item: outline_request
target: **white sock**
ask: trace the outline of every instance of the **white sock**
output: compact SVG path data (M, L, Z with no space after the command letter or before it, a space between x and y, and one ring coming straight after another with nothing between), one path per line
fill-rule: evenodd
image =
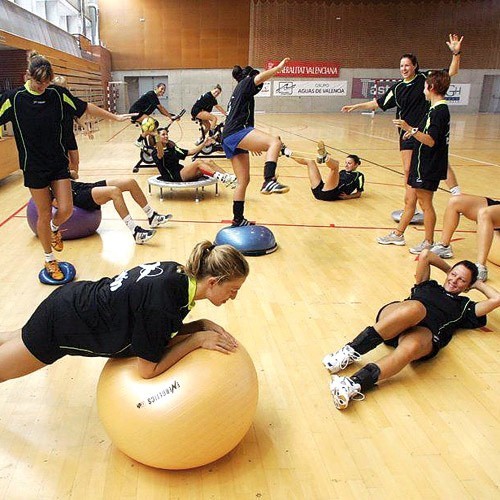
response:
M130 214L123 218L123 220L124 222L131 232L134 233L137 225L130 215Z
M461 190L459 186L458 185L451 188L450 191L453 196L459 195L461 194Z
M55 260L55 258L52 252L48 253L44 253L45 258L45 262L50 262Z
M53 222L53 220L51 220L50 223L51 230L54 232L57 232L59 230L59 226L56 226Z
M151 205L147 204L143 207L142 208L148 218L152 217L153 216L155 212L154 211L150 206Z

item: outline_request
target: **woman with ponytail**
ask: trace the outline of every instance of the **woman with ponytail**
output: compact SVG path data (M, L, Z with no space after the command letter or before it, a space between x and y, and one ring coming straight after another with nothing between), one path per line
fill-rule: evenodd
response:
M54 74L51 64L46 58L33 51L29 54L25 86L6 92L0 97L0 125L12 122L16 144L18 149L20 166L24 175L24 185L29 188L38 212L37 233L45 254L45 268L50 277L56 281L63 280L64 276L52 252L52 248L58 252L64 248L59 228L72 214L73 210L68 156L66 140L65 123L74 117L79 118L86 112L97 117L120 121L126 120L130 115L114 115L90 103L85 102L74 96L66 88L51 84ZM57 201L58 208L52 218L52 193Z
M254 128L254 96L261 91L264 82L268 80L284 68L290 58L285 58L276 66L261 73L250 66L243 68L235 65L231 74L238 83L234 90L228 105L228 112L223 131L223 146L226 157L231 160L233 169L238 179L238 185L234 191L233 202L233 216L232 227L250 225L248 220L244 218L244 207L246 190L250 180L249 151L257 153L266 152L266 161L264 169L264 182L261 189L261 194L284 193L289 191L288 187L277 182L276 173L277 162L282 146L280 138Z
M65 355L97 357L137 357L138 372L144 378L152 378L162 373L191 351L202 348L229 354L237 349L238 343L224 328L205 318L185 324L184 319L198 300L208 299L216 307L235 299L249 272L248 262L241 253L229 245L214 246L209 240L196 244L185 266L172 262L157 262L141 265L110 278L103 278L98 281L79 281L60 287L41 303L22 329L0 335L0 382L23 376L53 363Z

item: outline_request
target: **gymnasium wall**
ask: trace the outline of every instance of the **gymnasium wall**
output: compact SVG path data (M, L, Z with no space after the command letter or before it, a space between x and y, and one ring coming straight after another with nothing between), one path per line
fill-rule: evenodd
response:
M247 62L250 24L250 0L126 0L99 0L100 39L113 54L113 70L117 71L134 69L139 70L166 68L213 68L232 67L236 61Z
M403 52L412 52L417 55L423 67L438 68L447 66L446 42L449 33L459 33L465 36L464 52L462 62L464 67L470 69L500 69L500 2L496 0L437 0L433 1L415 0L394 0L390 1L372 0L251 0L250 58L252 65L261 66L269 59L280 59L287 55L298 60L331 60L339 62L343 68L396 68Z
M167 0L161 2L162 9L158 11L159 0L132 1L100 0L101 35L113 55L113 80L121 80L125 76L168 75L168 109L190 108L199 95L219 81L224 87L221 103L226 104L234 85L230 77L230 68L235 64L251 64L261 69L267 60L278 60L285 56L304 61L336 61L341 67L338 81L347 81L347 91L344 96L320 97L263 97L257 99L257 110L271 112L338 112L344 104L362 101L351 98L353 78L399 78L399 58L406 50L416 53L424 68L448 67L451 55L445 43L451 31L465 35L460 73L453 82L470 84L469 104L462 106L452 106L452 112L478 112L484 75L500 75L500 2L493 0L384 1L376 0L247 0L240 2L193 0L178 2ZM218 56L205 57L206 44L217 48ZM242 39L246 22L246 40ZM232 30L226 31L228 19ZM152 12L156 12L157 19L153 20ZM230 36L220 38L222 32ZM205 42L210 35L211 43Z
M18 87L24 84L24 81L23 77L25 73L27 64L26 57L26 50L11 49L13 50L1 50L0 57L1 62L0 67L0 94L4 91Z

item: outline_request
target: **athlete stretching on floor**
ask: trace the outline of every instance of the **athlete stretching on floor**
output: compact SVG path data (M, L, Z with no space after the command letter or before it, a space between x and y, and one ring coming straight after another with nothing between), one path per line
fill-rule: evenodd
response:
M163 215L156 213L147 202L145 195L136 181L131 178L126 179L117 179L103 180L91 183L72 181L71 184L74 206L87 210L98 210L103 205L112 200L115 209L131 232L137 244L143 244L154 236L156 230L152 229L145 229L138 225L131 216L123 196L123 192L129 192L134 200L142 209L146 215L151 228L155 228L167 223L172 216L171 214Z
M332 375L343 369L382 343L395 348L394 351L374 363L369 363L350 377L333 376L330 386L335 406L339 409L347 408L350 399L364 399L363 393L374 385L395 375L412 361L430 359L437 355L438 351L449 343L455 331L459 328L477 328L486 325L486 314L500 306L500 293L483 282L477 280L477 268L471 261L462 261L451 267L439 257L426 249L420 255L416 272L416 283L412 289L410 297L402 302L392 302L382 307L377 316L375 324L366 328L356 337L337 352L327 355L322 361ZM442 287L434 280L430 280L430 271L431 265L447 273L446 279ZM460 294L474 287L486 296L485 300L476 303Z
M317 200L328 201L345 200L359 198L364 190L364 174L356 170L361 163L359 156L353 154L346 157L345 164L345 169L339 171L339 162L331 157L327 152L323 141L318 141L318 151L317 162L325 165L330 169L326 177L326 182L323 181L318 167L315 161L297 156L285 146L282 147L282 153L291 158L298 163L308 167L308 174L310 182L312 194Z

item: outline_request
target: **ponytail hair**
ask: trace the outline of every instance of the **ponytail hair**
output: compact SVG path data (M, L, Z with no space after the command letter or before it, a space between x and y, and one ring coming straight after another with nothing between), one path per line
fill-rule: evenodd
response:
M349 154L347 157L347 158L351 158L355 163L357 166L361 165L361 160L358 155L353 154Z
M232 73L232 77L238 82L240 82L243 78L242 73L243 71L241 67L242 66L236 65L233 68Z
M419 70L419 64L417 58L414 54L410 53L406 53L401 56L401 59L406 58L408 58L412 63L415 67L415 72L418 72Z
M206 240L197 244L194 248L184 268L186 274L198 281L207 277L216 277L220 283L231 280L241 278L246 278L249 273L249 266L247 261L243 255L233 247L229 245L214 245L210 241Z
M232 75L235 80L239 82L248 76L253 77L260 73L259 71L255 69L251 66L247 66L244 68L240 68L242 67L238 65L234 65L232 72Z
M53 84L56 85L66 88L68 87L67 79L66 77L61 75L58 75L54 77L52 81Z
M31 51L28 55L27 59L28 63L27 74L29 78L32 78L38 82L42 82L51 81L54 77L53 69L50 62L43 56L39 54L35 51Z

